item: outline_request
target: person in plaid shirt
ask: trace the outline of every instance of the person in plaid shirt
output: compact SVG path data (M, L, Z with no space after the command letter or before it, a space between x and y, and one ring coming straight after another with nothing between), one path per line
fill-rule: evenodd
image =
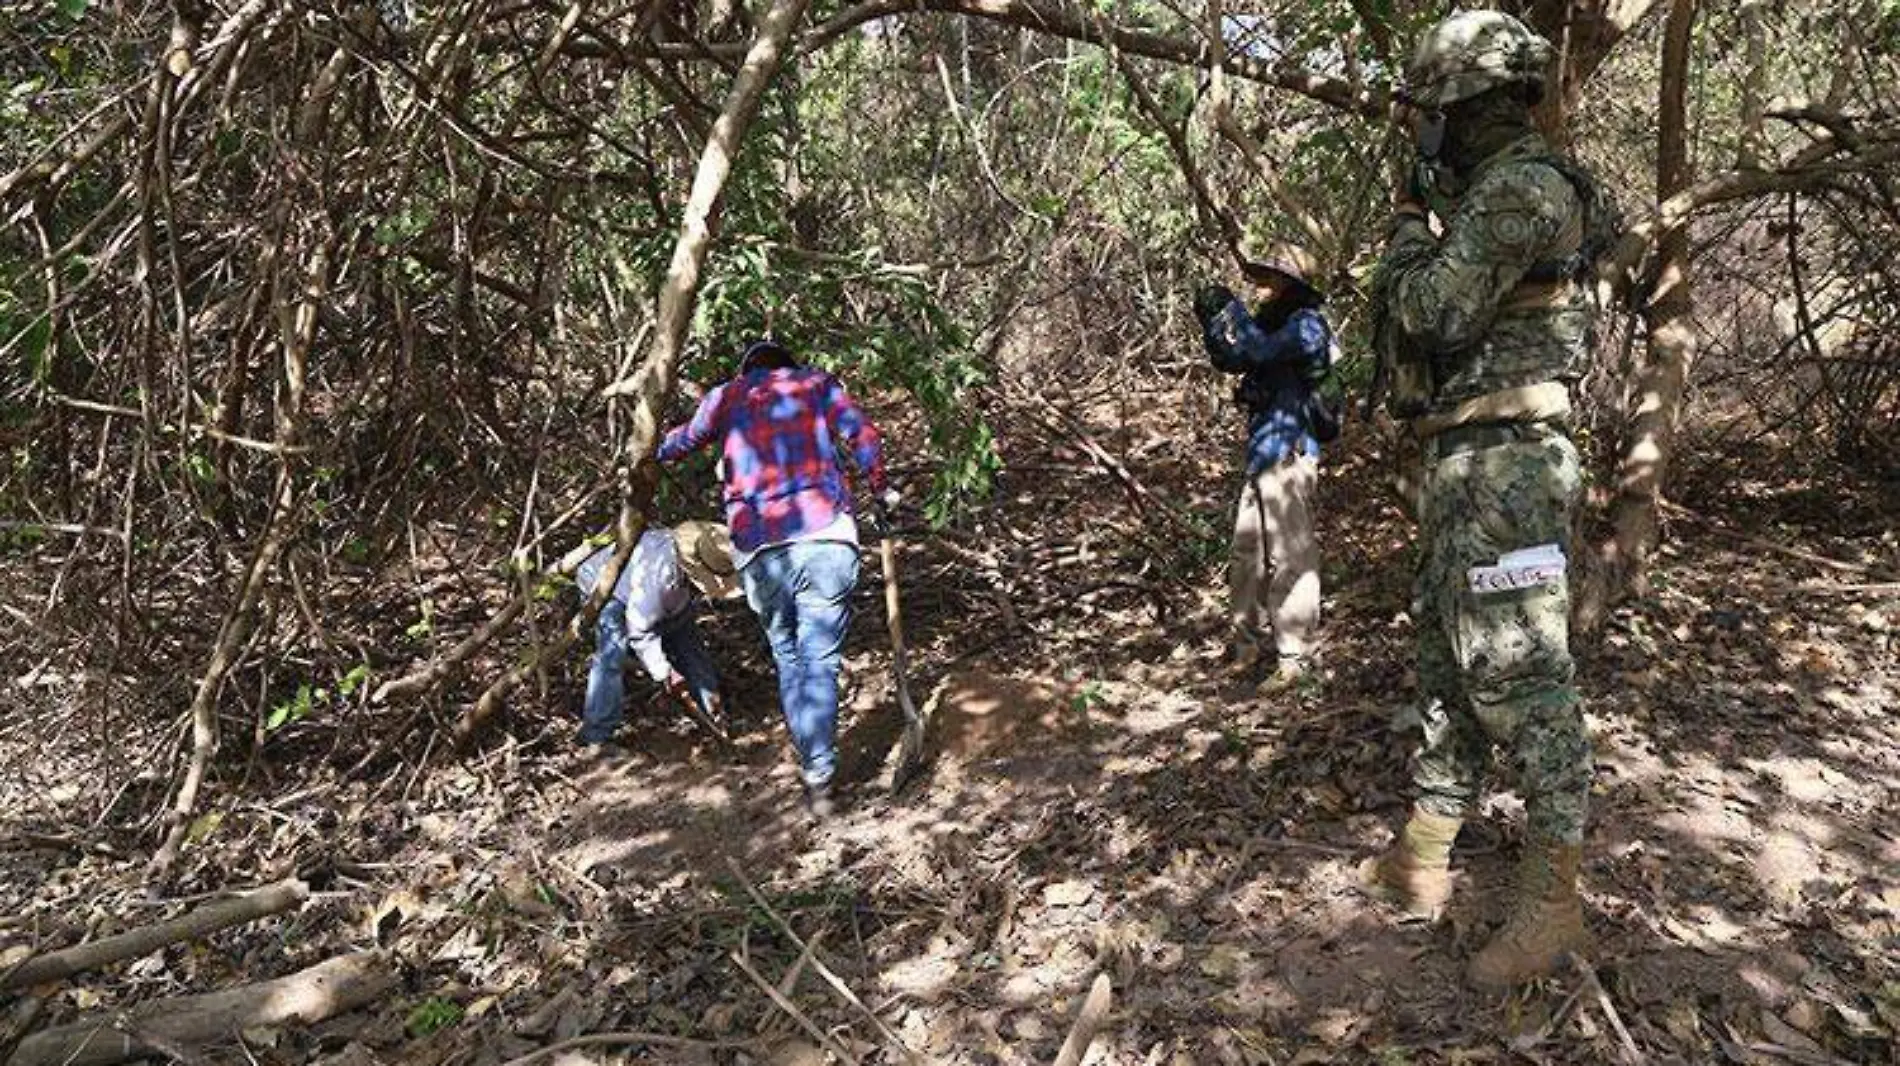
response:
M820 819L831 814L830 782L835 771L838 671L859 566L858 533L851 495L834 435L848 444L855 466L879 495L889 498L879 432L834 377L819 369L800 366L786 348L772 340L756 340L744 349L737 377L707 392L690 421L667 432L657 452L661 463L676 461L717 441L722 448L725 509L735 557L751 608L758 615L775 661L783 713L797 753L808 804Z

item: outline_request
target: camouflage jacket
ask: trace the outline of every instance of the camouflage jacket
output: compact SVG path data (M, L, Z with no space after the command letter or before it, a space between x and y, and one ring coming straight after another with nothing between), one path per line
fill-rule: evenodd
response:
M1403 219L1397 224L1374 282L1375 328L1383 359L1422 361L1429 367L1429 394L1401 416L1441 413L1485 394L1553 382L1572 383L1582 375L1587 353L1592 310L1586 293L1566 265L1576 259L1585 237L1585 204L1572 178L1552 163L1553 153L1541 137L1531 134L1499 151L1475 169L1438 237L1422 219Z

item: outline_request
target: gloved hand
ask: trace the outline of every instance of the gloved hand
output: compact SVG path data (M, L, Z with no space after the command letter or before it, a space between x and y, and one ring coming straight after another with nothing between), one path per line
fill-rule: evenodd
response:
M1234 294L1227 287L1217 284L1209 284L1201 287L1195 294L1193 307L1195 315L1203 326L1235 299Z
M664 687L676 697L685 700L692 700L692 689L682 674L675 670L669 674Z

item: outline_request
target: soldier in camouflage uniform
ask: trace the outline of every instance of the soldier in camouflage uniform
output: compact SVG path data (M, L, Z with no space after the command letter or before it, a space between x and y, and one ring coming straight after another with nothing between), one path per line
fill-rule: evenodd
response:
M1579 454L1566 432L1571 387L1580 377L1589 344L1590 304L1582 282L1593 244L1614 218L1593 179L1551 149L1530 121L1552 53L1549 44L1511 16L1482 10L1453 16L1426 32L1406 73L1408 96L1418 111L1420 167L1397 198L1389 245L1374 283L1375 333L1390 384L1389 405L1419 439L1425 465L1418 501L1422 549L1414 601L1423 738L1416 779L1419 794L1409 822L1390 850L1361 869L1367 885L1417 917L1436 918L1450 894L1450 846L1500 747L1527 801L1528 840L1508 920L1470 964L1469 978L1483 986L1507 986L1549 974L1587 940L1576 885L1592 766L1569 649L1565 555L1581 482Z

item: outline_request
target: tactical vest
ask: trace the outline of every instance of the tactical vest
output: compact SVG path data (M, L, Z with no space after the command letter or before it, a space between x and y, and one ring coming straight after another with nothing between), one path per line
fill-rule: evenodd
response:
M1501 303L1484 337L1463 350L1436 355L1432 360L1432 396L1426 411L1440 414L1478 396L1555 381L1571 386L1584 375L1593 341L1594 309L1583 279L1596 255L1588 243L1592 205L1598 196L1593 178L1569 161L1546 153L1506 161L1504 165L1522 165L1527 162L1550 166L1568 181L1577 193L1581 209L1570 216L1561 231Z
M1501 302L1484 337L1462 350L1429 355L1414 350L1389 313L1390 286L1403 276L1405 268L1375 276L1372 294L1373 341L1379 360L1372 392L1384 396L1388 411L1399 420L1424 419L1421 424L1520 417L1505 411L1489 415L1488 398L1499 398L1503 409L1515 406L1510 397L1528 388L1545 397L1554 385L1561 394L1583 375L1593 343L1594 291L1582 283L1622 231L1622 217L1613 199L1595 178L1572 161L1553 154L1540 138L1528 137L1500 152L1487 166L1541 164L1562 175L1576 193L1581 206Z

